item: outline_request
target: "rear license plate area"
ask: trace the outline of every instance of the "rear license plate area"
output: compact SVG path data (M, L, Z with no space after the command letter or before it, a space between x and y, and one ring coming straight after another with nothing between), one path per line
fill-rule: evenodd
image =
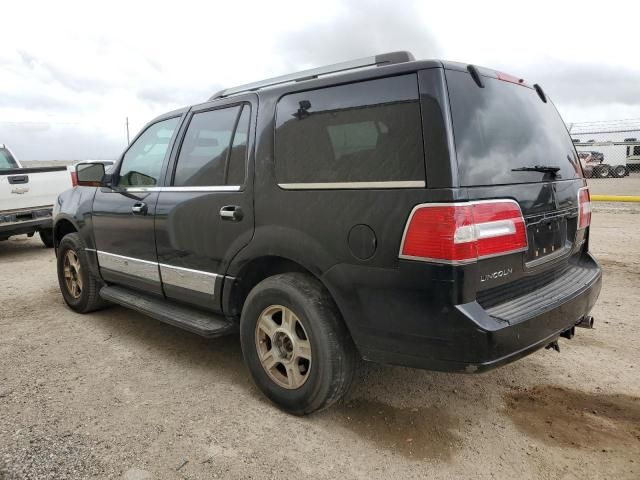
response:
M556 254L566 246L567 234L567 219L562 217L540 219L527 225L527 234L529 246L526 258L526 262L536 261L550 255Z

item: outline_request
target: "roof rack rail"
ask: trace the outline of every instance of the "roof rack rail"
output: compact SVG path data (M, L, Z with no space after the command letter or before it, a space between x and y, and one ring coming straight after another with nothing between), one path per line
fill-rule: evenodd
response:
M319 76L337 73L367 67L387 65L409 62L415 60L414 56L408 51L396 51L334 64L267 79L222 90L210 97L209 101L245 92L255 91L259 89L291 82L295 82L318 78Z

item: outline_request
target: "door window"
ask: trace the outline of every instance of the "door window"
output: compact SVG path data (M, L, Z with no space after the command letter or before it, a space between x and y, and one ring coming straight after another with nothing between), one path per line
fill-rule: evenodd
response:
M128 149L124 156L120 170L118 186L154 186L158 184L163 162L175 130L179 122L179 116L155 123L147 128Z
M417 77L413 74L291 94L283 97L277 104L275 143L276 174L279 184L303 183L319 183L424 181L425 173Z
M209 186L240 185L244 182L250 109L248 105L242 105L196 113L192 117L181 146L174 177L173 186Z

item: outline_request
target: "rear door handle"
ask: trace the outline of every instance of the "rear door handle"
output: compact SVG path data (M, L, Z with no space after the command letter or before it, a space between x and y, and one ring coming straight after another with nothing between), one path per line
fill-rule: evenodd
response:
M228 206L224 206L221 208L219 213L221 218L224 220L233 221L241 221L243 217L243 213L241 207L237 206L230 205Z
M132 213L135 214L145 215L147 212L147 207L146 203L142 202L136 202L131 208Z

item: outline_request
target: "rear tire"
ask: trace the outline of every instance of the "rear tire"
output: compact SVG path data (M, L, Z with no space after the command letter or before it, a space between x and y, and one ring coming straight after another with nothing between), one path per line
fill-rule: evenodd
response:
M619 165L615 167L614 168L612 174L614 178L621 178L626 176L630 173L625 165Z
M84 242L78 233L72 233L65 236L59 244L57 255L57 270L60 289L66 303L71 309L79 313L87 313L104 307L108 304L99 296L99 291L103 284L100 280L95 278L91 273Z
M49 229L45 230L40 230L39 233L40 238L45 247L49 248L53 248L54 244L53 230L52 229Z
M351 385L358 359L357 351L335 303L326 288L312 275L301 273L287 273L269 277L253 288L245 301L241 316L240 333L243 355L255 383L269 399L282 409L294 415L305 415L328 407L343 397Z

